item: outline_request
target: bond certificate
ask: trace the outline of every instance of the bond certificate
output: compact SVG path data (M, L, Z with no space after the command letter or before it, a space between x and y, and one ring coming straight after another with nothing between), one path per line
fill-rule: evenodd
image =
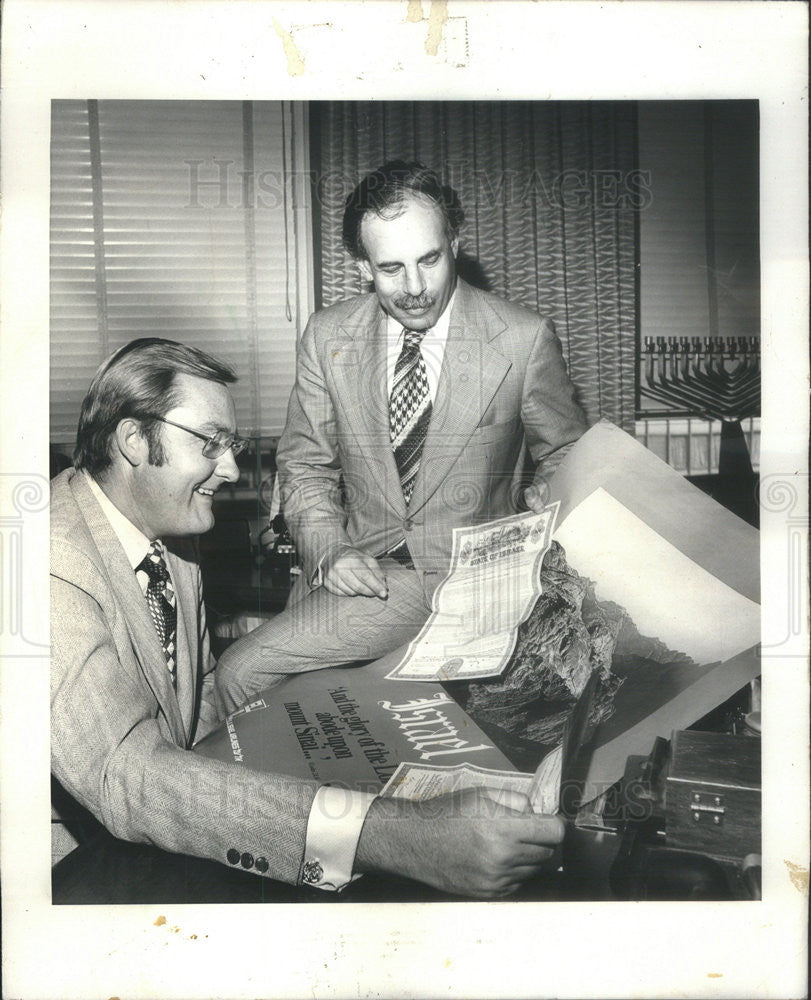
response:
M415 800L425 800L470 787L485 787L492 791L514 791L524 794L529 800L533 813L552 815L559 813L562 748L558 747L543 758L534 775L515 771L493 769L465 763L448 766L413 763L400 763L397 769L380 793L381 797L405 798Z
M541 562L550 545L560 504L556 503L545 508L542 513L518 514L474 527L454 529L450 571L434 593L430 617L387 677L400 680L463 680L497 676L506 668L515 647L518 627L529 615L541 591Z

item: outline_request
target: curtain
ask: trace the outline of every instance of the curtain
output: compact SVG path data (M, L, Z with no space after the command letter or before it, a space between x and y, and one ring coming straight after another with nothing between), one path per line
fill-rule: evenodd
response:
M315 171L316 253L321 255L320 300L325 306L365 289L341 245L343 202L363 174L392 158L417 159L436 170L459 194L466 213L459 263L460 274L472 283L551 317L563 344L571 376L590 421L605 417L633 433L635 390L636 318L636 214L646 197L645 187L635 166L635 111L633 103L445 102L319 102L311 105L312 162Z
M651 204L640 216L640 333L643 338L760 338L760 312L758 116L757 101L709 101L639 102L639 164L655 181ZM702 414L701 408L686 402L669 404L642 394L639 407L642 418L649 412L689 416ZM647 386L644 365L640 374L641 387Z
M297 269L297 218L292 208L293 184L301 169L293 161L295 115L289 103L275 102L105 101L54 101L52 110L51 185L51 441L73 443L81 401L98 364L112 351L135 337L156 336L178 340L218 355L233 365L240 379L233 388L241 432L255 436L280 434L293 377L296 338L310 303L301 303Z

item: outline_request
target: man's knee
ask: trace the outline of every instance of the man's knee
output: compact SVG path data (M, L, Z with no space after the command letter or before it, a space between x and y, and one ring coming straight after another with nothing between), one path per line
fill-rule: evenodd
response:
M248 668L244 656L240 655L237 641L225 650L218 660L215 672L215 682L218 694L222 700L226 713L232 712L244 702L248 696L245 681L252 671Z
M237 640L225 650L219 659L216 671L216 684L228 711L232 711L258 692L278 682L280 676L300 669L297 657L290 652L288 612L283 612Z

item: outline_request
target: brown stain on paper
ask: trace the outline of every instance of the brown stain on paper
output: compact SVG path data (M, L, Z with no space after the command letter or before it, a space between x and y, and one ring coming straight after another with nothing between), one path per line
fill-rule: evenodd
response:
M160 914L154 922L154 926L164 926L167 922L166 917Z
M808 869L788 861L784 859L784 863L788 870L790 879L795 888L802 893L807 893L809 884L809 873Z
M281 39L287 61L287 71L290 76L302 75L305 71L306 65L304 60L290 33L278 22L276 18L273 18L273 25L277 35Z
M428 31L425 43L425 52L430 56L436 56L441 42L445 23L448 19L447 0L431 0L428 18ZM421 0L408 0L406 19L406 23L419 23L425 19Z
M447 0L431 0L431 4L429 16L428 33L425 44L425 50L428 55L432 56L436 56L440 44L445 23L448 19L447 4Z
M408 0L406 20L409 23L418 23L423 20L423 13L421 0Z

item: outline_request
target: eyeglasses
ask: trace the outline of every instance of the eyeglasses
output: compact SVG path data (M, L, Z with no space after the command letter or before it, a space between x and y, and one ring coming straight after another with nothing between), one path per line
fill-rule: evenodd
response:
M202 451L203 456L209 459L216 459L220 457L230 448L235 457L242 453L250 442L246 439L228 433L224 431L219 431L212 435L207 435L198 431L160 416L153 415L153 419L157 420L183 430L199 438L205 442Z

